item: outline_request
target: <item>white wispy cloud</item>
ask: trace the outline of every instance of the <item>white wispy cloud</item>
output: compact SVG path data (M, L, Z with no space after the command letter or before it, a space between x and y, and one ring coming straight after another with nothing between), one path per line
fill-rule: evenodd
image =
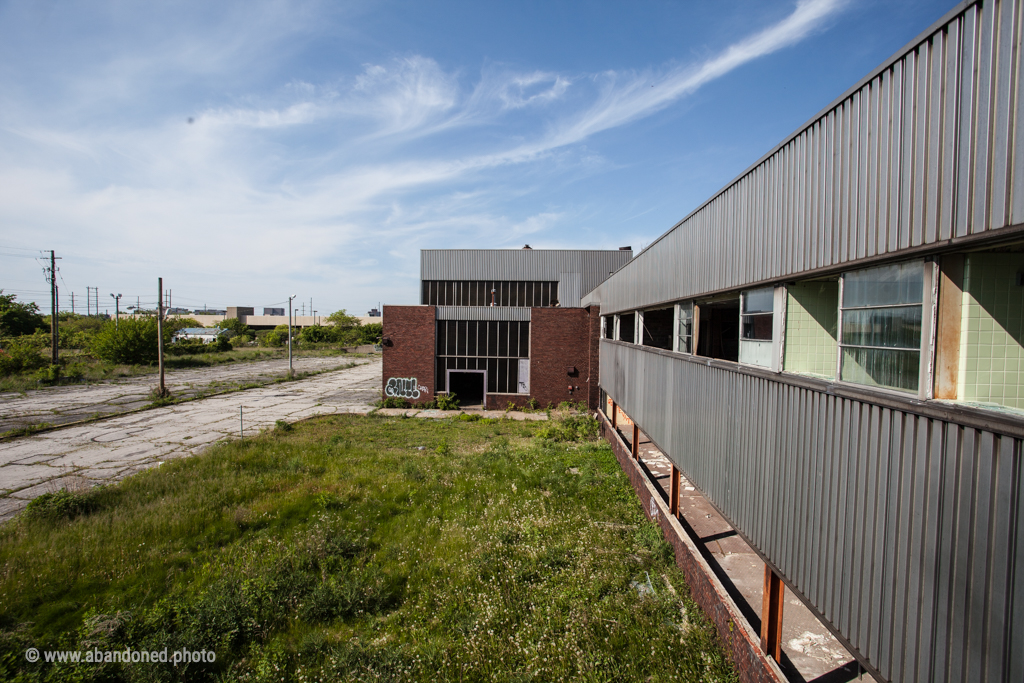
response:
M461 243L503 245L544 239L554 228L576 218L563 207L540 206L511 218L498 200L526 190L528 172L561 155L577 166L591 164L596 153L583 147L593 137L659 112L746 64L793 45L824 26L844 6L844 0L800 0L789 15L696 63L634 71L570 74L491 65L472 83L463 69L446 70L428 56L408 55L361 67L356 74L319 82L297 79L251 94L209 98L206 104L105 124L100 115L104 97L117 104L146 96L159 78L179 79L244 70L271 60L260 51L309 29L276 1L247 17L241 4L227 16L247 30L231 37L227 28L173 48L167 40L137 57L112 59L68 89L67 119L37 115L41 105L21 102L0 114L0 218L9 237L59 234L66 247L117 262L124 271L148 278L162 264L175 263L201 285L238 298L254 287L250 274L261 272L260 291L277 291L296 281L326 282L370 300L402 300L416 274L416 250L420 246ZM500 183L482 182L505 173Z

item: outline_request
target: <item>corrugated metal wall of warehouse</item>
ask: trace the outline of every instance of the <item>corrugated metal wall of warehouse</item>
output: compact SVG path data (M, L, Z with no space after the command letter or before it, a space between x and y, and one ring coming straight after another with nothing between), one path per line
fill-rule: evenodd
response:
M421 280L512 280L559 281L564 274L580 274L579 283L573 280L568 289L572 298L565 298L560 302L563 307L579 307L581 294L592 290L611 273L622 267L632 256L632 251L540 250L512 249L506 250L444 249L444 250L421 250Z
M1024 681L1024 506L1022 502L1022 443L1020 439L691 361L641 347L603 341L600 358L601 385L674 462L874 668L891 681Z
M901 250L1024 223L1024 100L1019 96L1022 68L1020 1L964 3L881 67L608 279L596 294L607 313L724 290L895 253Z

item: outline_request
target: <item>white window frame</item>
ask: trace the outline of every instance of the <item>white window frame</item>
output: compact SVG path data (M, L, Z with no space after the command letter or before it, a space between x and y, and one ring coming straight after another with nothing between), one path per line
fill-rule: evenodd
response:
M938 299L937 291L939 278L937 273L938 263L934 258L920 259L922 270L922 298L921 335L919 353L918 387L916 393L918 399L927 400L934 397L934 371L936 322ZM844 344L843 337L844 316L847 309L844 305L845 285L847 272L843 272L839 279L836 374L835 381L848 386L865 387L869 389L903 396L914 395L913 391L882 386L868 385L842 380L842 369ZM859 268L852 272L890 265L890 263L882 263ZM897 263L907 263L915 261L911 259Z
M693 318L695 306L693 301L679 302L675 304L674 309L673 338L673 351L678 353L693 354L694 331L693 322ZM691 330L689 335L689 351L683 349L680 345L681 329L683 321L682 310L689 310L691 325Z

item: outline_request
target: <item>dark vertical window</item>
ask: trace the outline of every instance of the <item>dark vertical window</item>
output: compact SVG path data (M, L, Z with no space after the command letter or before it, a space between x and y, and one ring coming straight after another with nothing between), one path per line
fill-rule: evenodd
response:
M631 312L629 313L619 315L619 340L630 343L635 343L634 337L635 327L635 314Z

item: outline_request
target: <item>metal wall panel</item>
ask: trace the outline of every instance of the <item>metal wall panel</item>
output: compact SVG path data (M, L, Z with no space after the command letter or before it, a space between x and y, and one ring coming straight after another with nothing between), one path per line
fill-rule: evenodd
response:
M610 313L720 291L873 258L896 255L902 250L1024 223L1024 98L1018 97L1022 76L1022 4L1020 0L964 2L893 57L605 281L583 301L600 301L603 312Z
M502 321L531 321L531 308L521 307L497 306L480 307L474 306L435 306L436 320L469 320Z
M581 294L592 290L613 272L625 265L632 257L632 251L584 250L540 250L512 249L470 250L451 249L447 250L421 250L421 280L532 280L555 281L568 272L579 277L570 284L570 289L575 290L572 298L564 296L565 284L559 284L561 307L579 307Z
M696 362L648 349L601 340L601 386L694 483L886 680L933 682L1022 680L1024 629L1024 508L1022 504L1022 439Z

